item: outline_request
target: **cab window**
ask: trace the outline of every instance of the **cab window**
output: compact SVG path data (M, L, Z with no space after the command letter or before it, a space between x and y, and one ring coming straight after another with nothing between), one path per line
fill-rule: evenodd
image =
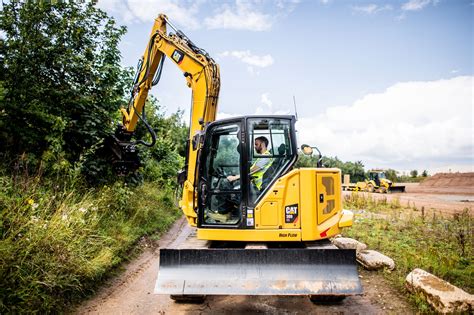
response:
M248 193L250 205L254 204L271 183L277 178L286 167L290 161L292 156L292 149L290 133L291 123L289 119L260 119L257 118L248 120L249 139L248 141L249 147L247 151L249 154L247 169L248 168L249 181Z

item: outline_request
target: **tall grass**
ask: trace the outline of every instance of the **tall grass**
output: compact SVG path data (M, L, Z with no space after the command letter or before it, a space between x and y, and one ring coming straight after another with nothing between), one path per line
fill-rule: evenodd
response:
M169 189L163 189L151 183L147 183L139 187L131 188L122 182L96 189L86 189L74 179L64 177L63 182L45 183L38 177L18 177L0 176L0 313L34 313L59 312L75 301L91 293L109 271L127 257L128 250L143 235L166 230L179 215L173 203Z
M345 207L356 209L356 217L353 227L345 230L345 234L366 243L369 248L378 250L394 259L396 266L396 271L386 275L403 291L406 275L415 268L421 268L471 293L474 293L474 255L473 246L474 242L473 225L473 219L467 208L461 213L452 216L443 216L436 212L426 213L413 208L402 208L397 198L388 203L386 199L376 200L368 195L354 193L345 197ZM422 309L426 304L418 304Z

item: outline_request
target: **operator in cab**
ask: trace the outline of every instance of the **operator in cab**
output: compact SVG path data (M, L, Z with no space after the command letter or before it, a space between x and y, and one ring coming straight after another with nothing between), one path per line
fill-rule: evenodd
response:
M253 163L250 169L249 175L251 176L251 183L255 186L259 192L262 187L264 173L266 172L271 165L273 161L271 158L263 157L258 157ZM270 155L268 148L268 144L269 142L267 138L263 136L255 138L254 145L255 150L258 155ZM240 175L231 175L227 177L229 182L233 182L240 179Z

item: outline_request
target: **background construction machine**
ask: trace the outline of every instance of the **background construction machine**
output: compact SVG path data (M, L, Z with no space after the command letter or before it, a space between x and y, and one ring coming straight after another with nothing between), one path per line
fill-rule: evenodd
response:
M204 242L201 248L169 248L160 250L160 267L155 293L168 294L177 300L195 296L231 294L246 295L308 295L312 297L327 296L340 299L346 296L361 293L361 285L358 277L354 250L340 250L331 246L327 239L340 233L342 228L352 225L353 213L342 209L341 190L341 175L339 169L314 168L298 169L293 168L298 152L296 141L294 116L247 116L215 121L220 84L219 67L210 56L171 24L165 15L160 15L156 20L135 81L128 109L122 109L123 125L118 128L113 140L116 167L123 173L138 167L136 147L140 140L133 141L133 134L138 120L146 121L143 109L149 89L157 82L166 56L182 70L188 86L192 89L192 106L185 168L178 177L183 190L179 204L190 226L197 228L195 238ZM173 28L174 33L167 33L166 26ZM312 150L306 146L304 152L311 154Z
M368 170L368 177L365 181L361 182L354 183L350 183L350 176L345 173L342 187L343 190L355 191L372 192L382 193L401 192L405 192L405 186L401 185L398 185L394 183L386 177L385 170Z

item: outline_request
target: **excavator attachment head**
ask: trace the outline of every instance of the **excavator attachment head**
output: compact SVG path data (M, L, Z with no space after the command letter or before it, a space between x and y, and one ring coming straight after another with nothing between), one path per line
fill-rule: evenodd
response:
M295 248L249 249L223 249L211 248L209 249L161 249L159 274L155 289L155 294L186 295L301 295L344 296L362 294L362 289L357 271L355 250Z
M129 133L123 130L123 127L119 125L116 130L114 135L112 135L106 138L104 143L109 153L112 163L113 168L116 174L124 176L135 171L139 168L141 164L139 158L138 149L135 143L131 141L133 133Z

